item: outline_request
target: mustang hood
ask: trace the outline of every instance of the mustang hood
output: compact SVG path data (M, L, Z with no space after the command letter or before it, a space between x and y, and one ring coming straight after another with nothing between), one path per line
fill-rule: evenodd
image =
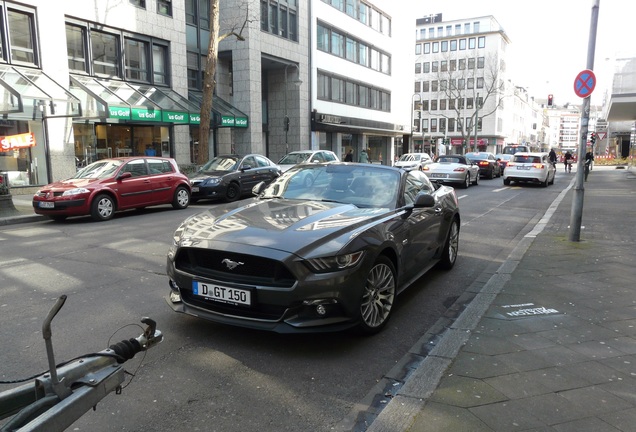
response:
M333 241L347 233L347 237L339 241L344 242L356 235L358 229L366 228L368 224L391 213L388 209L360 209L353 205L318 201L306 201L301 203L293 200L273 200L256 200L244 206L228 209L216 208L191 216L179 227L175 235L179 237L182 244L195 244L199 247L208 247L213 243L232 243L271 248L295 253L311 245L316 246Z

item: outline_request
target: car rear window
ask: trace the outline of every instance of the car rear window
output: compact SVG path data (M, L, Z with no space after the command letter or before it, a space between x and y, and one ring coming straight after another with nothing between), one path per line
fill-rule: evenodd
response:
M533 156L521 156L517 155L514 157L514 161L520 163L541 163L541 157Z

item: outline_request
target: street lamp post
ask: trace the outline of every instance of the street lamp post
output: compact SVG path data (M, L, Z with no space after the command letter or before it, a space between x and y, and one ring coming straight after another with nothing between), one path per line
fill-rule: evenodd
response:
M287 100L288 98L288 70L289 66L293 66L297 69L297 74L296 79L292 82L298 87L303 83L300 79L300 70L298 65L294 63L290 63L285 66L284 75L285 79L284 86L284 100L285 113L284 122L285 138L286 154L289 153L288 136L290 121L288 114Z
M410 139L408 152L412 152L415 151L415 147L413 141L413 136L414 122L415 102L421 102L421 94L415 92L412 96L411 112ZM417 100L414 98L417 97Z
M479 93L476 94L475 105L475 125L474 123L475 130L474 137L475 135L473 150L477 151L478 128L478 124L479 98Z

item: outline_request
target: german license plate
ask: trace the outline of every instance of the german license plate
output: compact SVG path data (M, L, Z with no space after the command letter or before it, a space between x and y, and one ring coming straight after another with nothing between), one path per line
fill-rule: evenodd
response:
M194 281L193 280L192 285L193 295L200 296L218 302L236 305L251 306L251 292L248 290L228 287L215 284L205 283Z
M42 201L38 204L40 208L54 208L55 204L54 202L50 202Z
M528 170L532 167L528 166L518 166L517 169L520 170Z
M435 178L448 178L448 174L444 174L434 173L430 175L432 176L430 177Z
M191 192L199 192L199 187L195 186L191 188Z

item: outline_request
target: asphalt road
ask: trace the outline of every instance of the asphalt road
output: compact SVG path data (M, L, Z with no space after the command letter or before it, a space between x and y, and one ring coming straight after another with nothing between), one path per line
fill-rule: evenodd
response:
M70 219L64 223L42 222L0 228L0 381L27 377L48 369L41 325L57 296L68 295L66 304L53 321L53 342L57 362L102 349L114 342L140 334L140 317L149 316L156 320L166 339L161 345L127 363L127 369L136 375L120 395L111 394L78 421L68 430L97 432L106 431L363 431L390 396L391 388L401 384L417 360L408 351L435 334L436 328L452 319L459 303L467 301L500 265L521 238L536 222L573 176L558 171L555 185L544 188L534 186L504 187L501 179L481 180L480 185L458 190L462 220L459 259L451 272L434 270L400 296L388 327L378 335L363 338L351 332L315 335L280 335L224 326L173 313L162 298L168 293L164 258L174 230L182 218L216 204L200 203L180 212L164 207L120 214L109 222L95 223L86 218Z

